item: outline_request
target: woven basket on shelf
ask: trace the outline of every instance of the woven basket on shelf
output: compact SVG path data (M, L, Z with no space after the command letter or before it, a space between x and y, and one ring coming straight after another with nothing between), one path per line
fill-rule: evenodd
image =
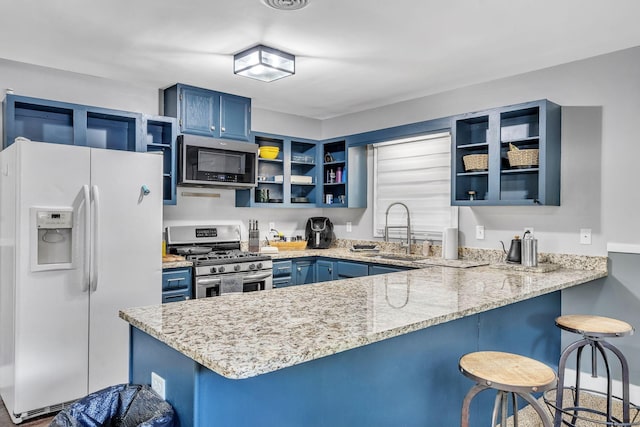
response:
M508 159L511 167L524 167L537 166L539 163L539 149L521 149L519 150L512 150L507 152Z
M488 170L488 154L474 154L470 155L463 156L464 167L465 171Z

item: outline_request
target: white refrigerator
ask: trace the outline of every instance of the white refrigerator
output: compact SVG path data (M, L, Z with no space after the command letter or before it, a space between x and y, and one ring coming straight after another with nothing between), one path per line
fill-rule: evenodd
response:
M15 423L62 408L66 404L109 385L128 382L129 352L129 325L117 316L121 308L161 303L162 199L162 156L151 153L138 153L27 141L17 141L0 153L0 394Z

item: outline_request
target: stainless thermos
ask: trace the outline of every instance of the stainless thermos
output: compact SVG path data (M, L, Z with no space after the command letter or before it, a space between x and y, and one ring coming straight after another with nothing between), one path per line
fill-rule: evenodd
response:
M523 266L534 267L538 265L537 256L537 240L530 231L525 231L522 241L522 250L521 263Z

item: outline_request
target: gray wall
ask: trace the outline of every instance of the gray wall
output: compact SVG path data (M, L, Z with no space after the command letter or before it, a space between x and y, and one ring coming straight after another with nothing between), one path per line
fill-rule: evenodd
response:
M591 313L623 320L638 328L640 324L640 286L638 286L638 266L640 262L640 254L633 254L609 252L609 277L563 291L563 311L567 313ZM633 384L640 385L640 341L637 334L625 337L608 339L610 343L617 346L625 354L630 366L630 377ZM562 340L563 347L576 340L579 336L569 333L563 333ZM620 378L619 372L615 371L615 378ZM584 357L589 360L588 349ZM613 363L613 369L617 369L617 363ZM605 370L601 369L599 374L604 374Z
M636 213L640 208L640 196L636 188L637 176L635 161L640 155L636 123L640 115L640 47L614 53L500 80L458 89L435 95L324 121L322 134L325 138L442 117L494 107L545 98L563 106L562 160L562 190L560 207L464 207L460 209L461 244L472 247L497 248L500 240L509 240L526 226L534 227L541 251L601 255L606 255L608 242L640 244L640 227L635 227ZM340 215L344 221L357 219L371 232L369 213L355 212L351 215ZM579 228L592 228L593 245L579 245ZM475 240L475 225L485 225L485 240Z

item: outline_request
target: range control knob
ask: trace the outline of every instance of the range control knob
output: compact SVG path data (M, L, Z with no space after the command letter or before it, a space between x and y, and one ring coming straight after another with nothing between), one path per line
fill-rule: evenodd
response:
M255 270L256 268L255 264L250 264L249 266L249 270Z
M257 265L257 269L259 270L263 268L263 264L262 263L258 263Z
M238 272L238 270L239 272L241 268L240 265L236 264L234 267L234 271Z
M216 267L211 267L210 269L210 273L216 273L217 269L216 271Z
M225 272L225 268L226 267L223 266L219 267L218 271L219 273L223 273Z

